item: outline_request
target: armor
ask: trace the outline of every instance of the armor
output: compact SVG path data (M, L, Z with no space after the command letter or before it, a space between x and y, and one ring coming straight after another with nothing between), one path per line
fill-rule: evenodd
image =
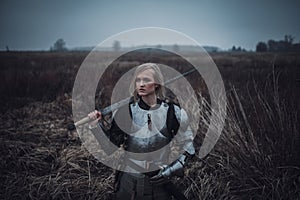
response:
M188 118L186 112L177 105L167 103L158 99L155 107L151 108L141 100L136 103L130 103L128 107L123 107L114 114L114 118L111 129L106 134L112 142L119 146L123 144L126 151L134 153L124 157L132 164L124 166L126 172L120 172L118 183L119 186L115 196L124 198L125 197L146 199L145 195L152 196L150 199L156 195L161 196L160 199L170 199L171 195L157 184L152 183L165 183L170 177L175 175L183 176L183 168L189 155L193 155L195 151L193 144L193 135L188 123ZM170 143L174 138L178 144L181 145L185 152L184 154L180 155L178 159L169 164L170 148L166 148L155 156L145 157L143 153L154 152L164 147ZM139 169L146 169L150 172L140 174Z

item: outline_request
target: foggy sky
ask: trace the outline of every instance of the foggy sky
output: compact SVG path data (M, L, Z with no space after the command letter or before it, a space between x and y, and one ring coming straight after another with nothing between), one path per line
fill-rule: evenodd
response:
M266 42L270 39L281 40L287 34L295 37L295 42L300 42L300 1L292 0L203 0L196 1L173 0L156 0L152 1L142 0L124 0L114 1L110 0L92 1L68 0L53 0L49 1L37 0L18 1L14 0L0 0L0 50L4 50L7 46L12 50L48 50L59 37L64 39L68 48L94 46L98 44L110 36L129 29L152 26L173 29L181 32L191 37L203 45L217 46L225 50L230 48L234 45L250 50L254 50L256 45L260 41Z

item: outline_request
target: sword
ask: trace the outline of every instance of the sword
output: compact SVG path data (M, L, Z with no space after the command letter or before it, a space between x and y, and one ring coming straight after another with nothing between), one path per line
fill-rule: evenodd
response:
M100 109L100 112L104 115L105 115L113 111L118 109L123 106L127 104L129 104L131 97L129 97L113 104L102 109ZM194 68L190 70L183 73L168 80L164 82L164 85L167 85L175 81L192 73L197 70ZM75 124L68 125L68 129L70 130L74 130L75 128L79 126L87 123L91 121L92 119L88 117L85 117L80 120L74 123Z

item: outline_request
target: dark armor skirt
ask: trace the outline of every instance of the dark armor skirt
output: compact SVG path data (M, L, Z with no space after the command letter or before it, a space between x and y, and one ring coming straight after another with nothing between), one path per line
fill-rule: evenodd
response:
M122 172L121 176L120 174L119 185L117 192L116 190L115 199L118 200L134 200L171 200L172 198L170 194L165 190L163 185L155 185L151 184L149 180L151 176L143 174L134 174Z

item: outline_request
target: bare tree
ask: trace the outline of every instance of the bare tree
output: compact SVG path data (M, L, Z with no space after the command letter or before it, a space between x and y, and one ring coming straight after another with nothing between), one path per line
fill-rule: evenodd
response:
M179 52L180 48L179 45L175 44L174 44L172 48L174 52Z
M113 46L113 50L116 52L120 51L121 47L121 46L120 42L116 40L115 42L114 40Z
M57 40L51 48L50 46L50 51L59 51L59 52L63 51L67 51L66 45L65 41L61 38Z

